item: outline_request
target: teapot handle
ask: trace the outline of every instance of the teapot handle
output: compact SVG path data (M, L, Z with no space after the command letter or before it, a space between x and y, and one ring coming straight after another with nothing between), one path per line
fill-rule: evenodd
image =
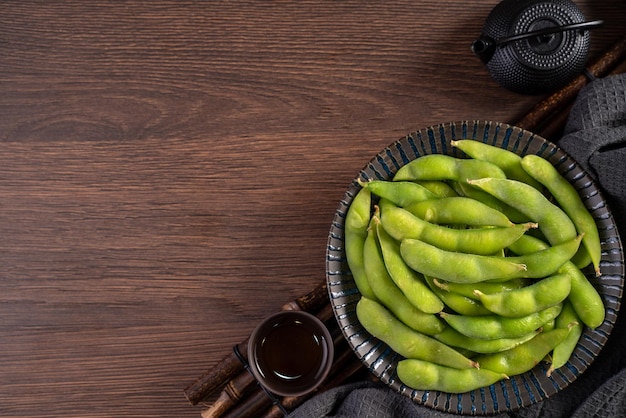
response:
M514 35L496 40L494 45L499 46L504 45L516 41L534 37L554 34L571 30L586 30L595 28L601 26L604 22L601 20L596 20L594 21L589 21L553 27L548 27L519 34Z
M604 22L601 20L596 20L564 25L553 27L548 27L502 38L496 40L489 36L483 35L472 43L471 48L472 52L479 56L484 63L488 62L495 51L496 47L517 41L530 38L554 34L571 30L586 30L601 26Z

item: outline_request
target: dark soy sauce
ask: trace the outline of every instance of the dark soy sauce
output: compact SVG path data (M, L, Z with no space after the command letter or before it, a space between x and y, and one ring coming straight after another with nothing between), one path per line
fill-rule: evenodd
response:
M268 388L280 391L296 391L303 390L317 383L324 373L329 354L326 340L318 325L308 318L298 317L286 315L269 322L260 331L254 358L257 368L262 375Z

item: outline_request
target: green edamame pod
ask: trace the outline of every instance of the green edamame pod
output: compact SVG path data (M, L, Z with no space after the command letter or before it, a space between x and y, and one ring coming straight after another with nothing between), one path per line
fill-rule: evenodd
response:
M398 170L393 179L395 181L452 180L464 182L470 179L476 179L485 177L506 178L504 172L498 167L491 163L479 160L471 159L462 159L443 154L429 154L416 159L403 166Z
M426 276L424 276L425 279L430 288L447 307L460 314L464 315L473 316L489 315L492 313L484 307L478 300L472 299L459 294L443 290L434 284L434 278Z
M406 181L400 181L396 182L380 180L371 180L367 181L359 181L362 187L368 189L373 194L377 196L388 200L394 204L401 207L405 206L414 202L431 199L437 199L436 195L426 188L414 182Z
M479 367L477 364L454 349L435 339L410 328L393 316L389 310L379 303L362 296L356 307L356 314L361 324L370 334L384 342L399 354L407 358L415 358L459 369Z
M570 261L561 267L560 272L567 274L571 277L571 290L568 299L572 304L579 317L584 324L593 329L598 327L604 322L605 316L605 307L602 298L596 289L578 267Z
M541 189L541 184L528 174L522 167L522 157L515 153L505 149L474 140L463 140L451 141L451 145L463 151L464 153L473 158L490 162L501 168L508 178L524 182L538 189Z
M506 247L518 239L528 230L537 224L529 223L504 227L461 229L451 228L428 222L423 220L404 209L391 205L383 205L381 212L382 226L395 239L399 241L407 238L418 239L442 249L449 251L487 255L492 254Z
M468 392L483 387L488 386L508 377L502 374L483 369L455 369L416 359L406 359L398 362L397 373L398 377L405 385L417 390L425 390L440 391L450 393L461 393Z
M515 347L533 338L540 331L533 331L526 335L514 338L508 338L486 339L470 337L463 334L451 327L446 327L441 333L433 335L434 338L450 346L457 348L464 348L474 352L483 354L494 353L505 351Z
M400 254L400 248L398 243L384 231L376 217L375 223L384 262L390 277L410 302L422 312L433 314L439 312L444 308L444 304L440 299L429 287L421 275L407 266Z
M545 235L550 244L555 245L573 239L577 234L576 228L567 214L560 208L548 200L540 191L529 185L515 180L494 178L484 178L470 181L468 183L492 195L518 210L529 217L531 221L538 223L540 231Z
M456 224L476 226L489 226L510 227L514 225L502 212L492 208L485 204L474 199L459 196L428 200L414 203L404 207L408 211L414 215L428 222L436 224Z
M364 264L368 281L377 299L395 315L398 319L411 328L422 333L431 335L442 331L444 326L436 315L423 312L416 308L407 298L397 286L389 275L378 241L375 224L368 230L368 234L364 246ZM376 214L372 218L376 222Z
M581 246L577 254L573 257L571 261L578 267L582 269L591 264L592 264L591 256L584 246ZM594 270L597 277L599 277L601 274L600 270L595 270L594 266Z
M601 246L598 229L594 219L585 206L580 196L572 184L566 180L550 162L539 156L535 155L528 155L523 158L521 163L523 168L535 179L547 188L563 210L571 219L579 233L585 233L582 242L589 255L597 275L600 275Z
M571 262L567 262L557 271L571 276L571 289L568 298L582 322L589 327L593 329L599 326L604 322L605 316L605 308L601 296L595 288L588 280L578 267ZM516 254L527 254L533 252L540 251L549 247L547 243L537 238L527 235L526 234L508 248Z
M583 327L572 305L567 300L561 313L556 319L556 327L569 330L568 334L563 341L554 348L552 355L552 362L546 374L549 378L553 371L565 365L571 356L583 332Z
M556 328L553 330L540 333L530 340L514 348L499 353L479 355L474 359L480 364L481 368L512 376L524 373L530 370L541 361L567 336L568 330Z
M543 326L542 324L541 330L544 332L552 330L556 327L556 323L555 319L554 319L547 321Z
M542 278L553 274L567 262L577 251L580 245L582 234L573 239L547 248L543 250L515 257L508 257L509 261L524 264L526 267L526 271L517 277L534 278Z
M486 308L492 312L504 317L515 318L525 317L561 303L568 297L571 287L571 277L566 274L557 274L552 276L542 279L533 284L523 288L494 294L484 294L479 291L475 291L479 299Z
M344 238L346 259L357 288L362 295L375 299L376 298L367 280L364 268L363 250L368 228L371 218L371 192L366 189L360 189L354 198L347 212L344 227Z
M474 283L491 280L505 281L516 278L541 278L552 274L568 260L576 251L580 243L580 236L573 240L530 254L514 257L497 257L443 250L437 247L416 239L403 239L400 246L402 257L411 268L425 275L456 283Z
M447 282L435 279L433 282L439 288L462 295L469 298L478 299L474 291L478 290L483 293L489 294L494 293L503 292L520 288L528 284L528 280L521 278L500 282L483 282L467 284L469 283L457 283Z
M431 191L438 198L453 197L458 195L452 187L444 181L427 180L419 181L414 181Z
M515 223L524 223L530 221L529 217L507 204L503 202L499 199L484 191L476 188L464 182L452 182L451 186L455 189L459 195L478 201L492 208L501 212L510 220Z
M547 249L551 246L549 244L539 238L528 235L523 235L520 239L513 243L508 247L509 250L518 255L525 255Z
M522 317L512 318L498 315L478 316L457 315L441 312L440 315L451 327L460 333L469 337L488 340L503 338L516 338L524 336L535 331L547 322L556 318L562 310L562 305L559 304Z
M526 265L510 261L506 258L446 251L417 239L403 239L400 245L401 254L406 263L415 270L425 275L456 283L474 283L489 280L502 279L502 280L520 277L525 273Z

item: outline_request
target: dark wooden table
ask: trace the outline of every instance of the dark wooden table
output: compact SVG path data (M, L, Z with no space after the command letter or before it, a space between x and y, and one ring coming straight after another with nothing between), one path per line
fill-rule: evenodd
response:
M0 5L0 417L197 417L200 409L187 403L182 390L250 333L257 322L324 280L326 243L330 222L345 189L366 162L386 145L412 131L432 124L465 119L514 121L542 98L512 93L498 86L469 48L497 0L342 2L292 1L262 2L134 1L1 1ZM589 19L605 19L605 26L592 32L591 59L626 33L626 2L612 0L576 1Z

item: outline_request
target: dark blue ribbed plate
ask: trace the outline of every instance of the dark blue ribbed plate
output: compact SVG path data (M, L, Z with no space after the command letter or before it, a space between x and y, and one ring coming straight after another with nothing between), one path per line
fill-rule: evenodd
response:
M327 250L326 273L328 289L335 316L345 337L354 351L370 371L393 389L422 405L446 412L468 415L486 415L515 410L533 404L553 395L567 386L585 371L604 346L614 326L620 306L624 283L624 255L616 225L602 194L590 177L576 162L557 146L532 133L510 125L492 122L465 121L432 126L410 134L390 145L372 159L363 169L357 178L390 180L400 167L421 156L438 153L462 157L462 152L450 146L450 140L474 139L510 150L520 155L537 154L547 159L575 186L597 223L602 241L601 277L597 279L591 269L584 271L590 281L595 285L602 297L606 308L606 318L603 324L594 330L586 328L568 364L553 373L550 378L546 377L547 364L543 363L528 372L480 389L461 394L451 394L434 391L413 390L400 382L396 374L396 364L402 358L384 343L369 334L360 324L354 311L360 296L347 265L344 249L344 218L352 200L360 188L356 178L350 185L338 207L329 234Z

